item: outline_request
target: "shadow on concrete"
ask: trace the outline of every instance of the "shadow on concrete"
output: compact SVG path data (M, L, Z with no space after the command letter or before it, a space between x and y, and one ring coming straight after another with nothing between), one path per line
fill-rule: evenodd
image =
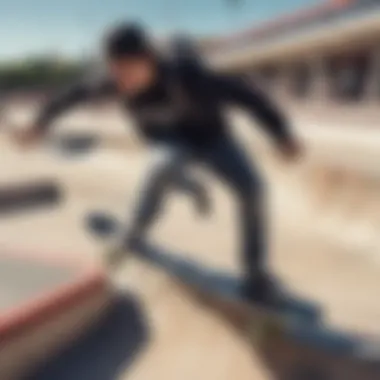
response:
M100 137L92 133L69 133L51 136L48 142L48 146L56 155L60 155L64 158L75 158L85 156L89 154L94 153L101 143Z
M4 185L0 187L0 217L5 217L13 214L17 212L24 212L44 208L57 207L62 199L62 192L58 184L53 181L47 180L41 181L31 181L15 184Z
M302 300L285 292L285 311L303 317L296 323L289 322L280 332L270 335L258 345L252 341L252 350L259 356L272 375L272 379L283 380L373 380L380 379L380 341L370 342L367 338L351 335L346 332L336 331L325 325L319 307L312 302ZM180 258L186 256L172 253L160 247L150 244L143 244L139 250L139 254L142 258L163 269L186 285L189 291L214 311L222 314L241 333L247 336L250 326L255 323L254 315L239 293L240 283L239 279L228 274L209 270L191 261Z
M73 346L69 348L25 380L114 380L119 379L121 373L125 374L148 343L150 334L148 322L146 321L144 313L138 301L130 295L120 295L115 304L95 329Z
M271 374L273 379L278 380L373 380L380 379L380 367L378 362L367 361L350 355L346 355L303 342L288 336L274 336L266 341L262 346L253 348L256 357L260 357L268 370Z

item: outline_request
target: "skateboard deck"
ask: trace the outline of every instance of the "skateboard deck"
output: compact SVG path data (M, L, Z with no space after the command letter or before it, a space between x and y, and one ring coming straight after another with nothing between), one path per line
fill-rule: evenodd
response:
M187 288L206 307L212 307L221 310L236 327L246 330L247 334L258 344L270 334L281 334L287 326L301 324L318 324L320 319L320 311L317 306L284 293L280 304L274 309L261 304L249 302L241 293L243 283L239 277L232 276L227 273L222 273L208 269L189 260L181 259L179 255L170 253L154 244L143 243L136 253L138 257L163 270L167 273L183 287Z
M319 323L320 311L317 306L305 301L284 294L280 305L276 310L257 304L247 302L241 294L242 283L239 278L205 270L200 266L172 255L152 244L144 243L139 246L134 255L165 271L195 294L207 305L218 303L238 326L246 325L250 335L254 336L259 340L265 338L266 334L279 333L288 325L302 323ZM92 213L87 220L87 226L92 233L103 239L115 234L118 228L117 220L105 214L99 213ZM111 248L106 256L111 257L113 253ZM112 259L112 265L118 265ZM127 257L127 253L120 256Z
M217 272L191 261L183 259L184 255L169 252L153 244L143 243L133 255L163 270L188 292L189 296L195 297L206 307L224 317L250 342L253 349L262 359L273 374L273 378L301 380L373 380L380 379L380 341L335 330L326 326L321 316L321 308L311 302L284 294L281 310L274 311L258 305L246 302L240 293L241 283L238 278L225 273ZM103 239L115 233L120 226L114 217L100 213L93 213L86 222L90 232ZM123 257L128 258L128 252Z

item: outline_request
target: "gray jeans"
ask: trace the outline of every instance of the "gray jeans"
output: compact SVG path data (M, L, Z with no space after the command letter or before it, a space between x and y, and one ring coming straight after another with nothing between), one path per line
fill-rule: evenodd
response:
M161 215L165 201L172 188L179 188L195 195L200 189L200 184L187 175L186 169L188 165L198 163L207 167L223 182L230 187L236 198L239 215L239 223L238 227L241 235L241 247L243 263L243 269L249 275L253 275L264 269L266 252L266 229L264 195L263 183L257 170L252 164L240 146L231 138L226 137L204 151L197 151L188 147L172 144L157 146L153 155L153 159L141 188L140 195L136 209L132 216L132 222L130 226L130 233L145 236L153 222Z

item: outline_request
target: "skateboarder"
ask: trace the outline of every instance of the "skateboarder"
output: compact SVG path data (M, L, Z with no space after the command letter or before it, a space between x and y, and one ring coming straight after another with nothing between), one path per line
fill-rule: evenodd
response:
M300 151L298 143L290 131L284 118L266 96L252 84L224 75L216 73L194 61L187 59L168 60L157 51L145 31L137 25L126 23L113 29L106 37L103 45L108 70L106 75L89 78L59 94L44 107L33 128L18 138L25 144L34 142L44 135L54 118L78 103L96 96L113 96L119 99L128 112L135 118L137 130L150 145L156 154L143 185L123 243L131 249L146 237L148 230L162 209L162 204L168 190L180 177L185 178L184 171L190 164L204 165L230 187L236 199L239 215L239 229L241 233L241 255L246 279L243 292L254 301L270 301L274 294L273 282L266 266L267 249L265 187L258 171L229 132L227 123L223 116L223 109L229 105L239 106L257 118L273 140L276 146L286 159L296 159Z

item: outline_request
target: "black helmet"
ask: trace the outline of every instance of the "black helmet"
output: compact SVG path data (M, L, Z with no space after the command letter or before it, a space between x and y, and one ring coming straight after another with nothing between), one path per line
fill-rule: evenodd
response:
M112 59L122 58L127 56L140 55L150 55L152 51L151 41L146 32L139 24L131 23L122 23L112 29L106 36L104 46L106 55Z

